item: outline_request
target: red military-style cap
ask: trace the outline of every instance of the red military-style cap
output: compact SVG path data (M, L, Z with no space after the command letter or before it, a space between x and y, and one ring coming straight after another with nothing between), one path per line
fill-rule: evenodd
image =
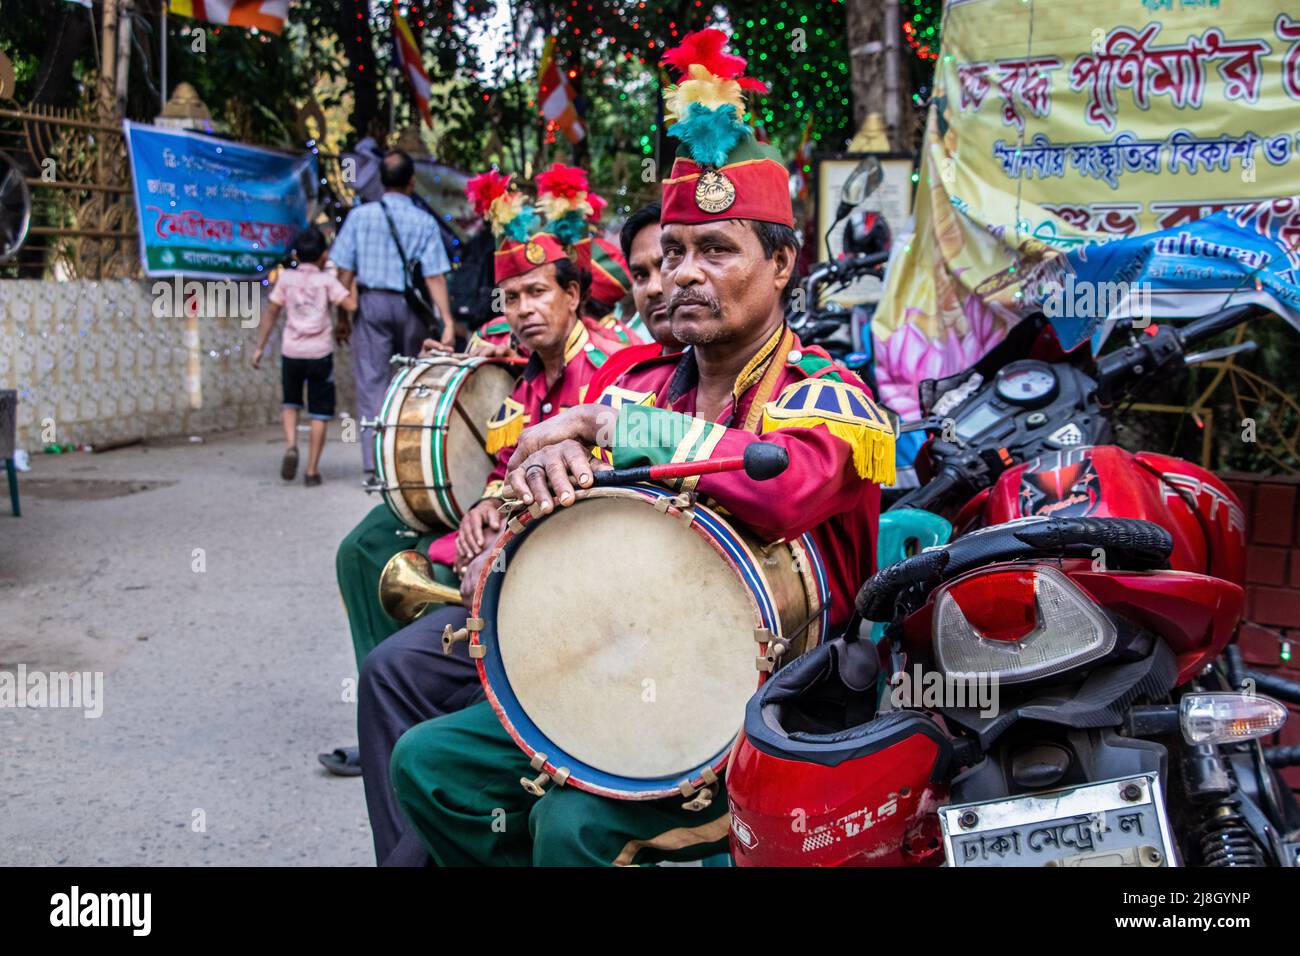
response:
M669 134L681 141L669 178L664 181L661 222L690 224L725 219L749 219L794 226L788 171L780 152L770 144L758 142L751 127L744 123L744 91L767 92L764 83L743 75L746 60L723 51L728 37L717 29L708 29L686 35L680 45L664 53L663 62L678 72L677 82L665 95Z

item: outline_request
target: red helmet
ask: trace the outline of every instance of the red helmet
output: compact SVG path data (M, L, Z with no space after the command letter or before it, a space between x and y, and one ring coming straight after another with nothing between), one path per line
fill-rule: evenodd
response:
M731 852L736 865L790 866L903 865L943 860L937 818L938 788L952 755L951 743L935 720L921 711L897 710L874 716L879 666L876 649L870 642L840 638L802 655L767 680L747 705L744 726L732 750L726 780L731 812Z

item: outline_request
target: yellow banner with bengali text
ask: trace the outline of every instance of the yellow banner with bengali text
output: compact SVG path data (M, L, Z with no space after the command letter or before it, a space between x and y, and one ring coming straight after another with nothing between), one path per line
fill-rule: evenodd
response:
M1285 313L1297 270L1274 274L1272 285L1214 269L1215 255L1234 264L1286 258L1286 248L1300 252L1300 8L1300 0L948 0L915 206L915 233L894 258L873 326L875 369L883 402L907 418L917 417L916 383L968 368L1021 318L1044 303L1034 279L1086 264L1089 249L1133 247L1135 272L1153 280L1157 310L1176 308L1189 315L1211 312L1242 287ZM1280 257L1178 232L1218 213L1230 230L1249 232ZM1146 248L1141 237L1156 233L1176 237ZM1077 332L1085 342L1096 326L1081 323Z

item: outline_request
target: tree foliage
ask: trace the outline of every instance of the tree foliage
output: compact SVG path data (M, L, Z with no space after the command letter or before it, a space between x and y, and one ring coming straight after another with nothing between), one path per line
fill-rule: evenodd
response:
M734 35L733 50L751 57L749 72L769 83L770 93L751 99L752 119L792 159L807 127L818 150L840 149L853 133L848 77L849 67L843 0L771 0L759 5L741 0L404 0L398 6L417 38L432 85L430 103L435 129L424 134L440 160L472 171L493 162L520 173L557 158L587 164L598 186L633 201L652 191L646 163L664 173L677 146L664 129L659 90L666 77L658 67L659 56L689 31L714 25ZM397 71L390 3L377 0L295 0L282 37L172 16L168 18L168 85L191 83L217 119L237 138L268 145L301 147L296 116L312 100L330 118L329 146L342 149L368 134L379 140L420 122L407 79ZM18 66L20 100L34 98L42 69L46 102L84 99L96 73L96 47L102 3L90 10L65 0L0 0L0 39ZM557 60L570 76L589 135L575 146L545 127L538 102L537 57L545 39L553 37ZM136 41L131 64L128 113L139 119L155 115L162 103L158 83L158 16L134 14Z

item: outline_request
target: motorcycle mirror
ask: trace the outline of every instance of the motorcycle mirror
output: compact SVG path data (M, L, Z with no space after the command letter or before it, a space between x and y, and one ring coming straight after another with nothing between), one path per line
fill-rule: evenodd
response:
M878 158L873 155L862 158L841 186L836 221L841 220L877 190L883 181L883 169Z

